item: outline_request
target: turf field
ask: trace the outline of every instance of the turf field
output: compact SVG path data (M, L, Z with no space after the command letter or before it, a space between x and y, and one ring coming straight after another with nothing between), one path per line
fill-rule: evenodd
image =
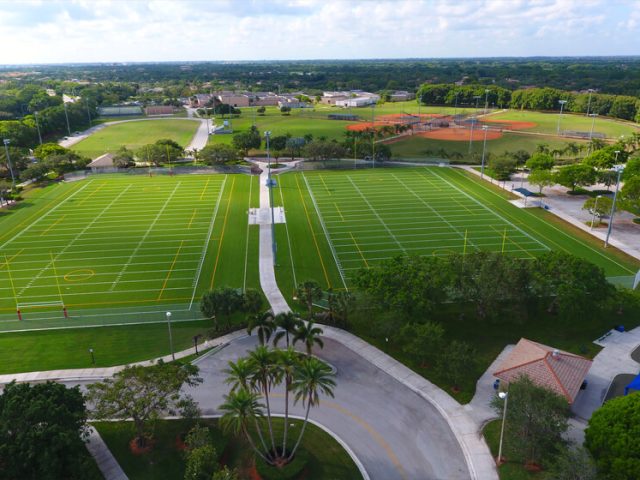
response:
M92 176L81 181L50 186L25 204L0 218L0 328L6 330L58 326L98 325L135 322L157 321L159 315L170 308L176 321L198 318L199 296L210 287L226 285L239 288L257 285L257 229L248 227L247 208L258 203L257 178L237 175L136 176ZM63 320L62 304L67 307L71 319ZM16 308L22 310L23 322L17 319Z
M110 125L105 128L94 133L85 139L71 147L76 152L89 158L95 158L105 153L116 152L122 145L134 151L143 146L165 138L172 139L185 148L194 136L199 125L198 121L193 121L173 119L164 120L150 120L126 122Z
M573 235L570 231L549 222L543 216L512 206L503 195L480 183L461 170L437 167L407 168L392 168L344 172L311 172L285 174L279 177L279 192L275 192L275 199L284 204L287 214L287 224L278 226L279 280L284 293L291 292L297 282L311 278L334 288L348 287L353 274L359 269L400 254L431 255L444 255L482 250L495 251L530 259L541 253L552 249L572 252L602 266L609 276L633 275L640 266L638 262L610 251L605 251L595 242Z

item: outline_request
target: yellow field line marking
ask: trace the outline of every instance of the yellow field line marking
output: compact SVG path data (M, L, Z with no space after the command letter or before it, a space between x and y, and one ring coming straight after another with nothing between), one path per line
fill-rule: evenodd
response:
M308 223L317 252L323 271L328 287L331 287L331 283L329 279L328 274L320 250L312 224L309 215L299 182L297 175L296 178L296 182L302 203Z
M384 450L402 478L406 480L407 477L402 465L391 447L380 433L376 431L374 427L370 425L367 421L335 402L323 399L321 405L326 406L335 410L350 418L366 430L380 447ZM284 394L274 393L271 395L274 397L284 398Z
M197 210L198 209L194 209L192 216L190 220L187 228L190 229L196 214Z
M343 221L345 220L337 204L337 203L334 202L334 205L341 219L341 221Z
M56 203L60 203L60 202L57 196L55 199L50 202L44 207L40 209L32 215L11 229L5 234L0 237L1 240L9 236L16 230L23 226L25 224L32 220L36 217L41 215L45 212ZM71 193L72 194L78 189L73 189ZM78 181L78 186L80 183ZM68 195L68 197L72 195Z
M5 261L10 262L12 261L22 253L25 249L23 248L20 250L14 255L7 260ZM5 266L8 267L8 263L5 263L0 265L0 269L4 268ZM6 260L6 256L5 254L5 258Z
M360 248L357 242L352 233L353 232L349 232L349 233L354 244L359 253L367 268L369 268L369 265Z
M331 191L328 188L328 187L323 178L322 175L319 174L318 176L323 184L323 185L325 189L329 195L332 195Z
M82 205L96 194L103 188L108 184L105 183L101 185L98 188L92 192L86 197L77 204L77 206L81 206Z
M156 300L160 300L168 282L171 275L175 266L177 260L179 256L185 240L181 240L181 242L167 274L162 287Z
M59 219L51 225L44 231L42 232L40 236L44 236L47 233L54 227L59 223L64 220L64 219L67 215L65 214Z
M208 178L203 190L200 196L200 200L203 200L205 193L207 189L208 185L210 181L210 178Z
M215 276L217 271L218 264L222 246L227 223L230 206L232 202L232 198L235 181L236 177L234 176L228 200L227 208L226 208L222 231L220 237L214 268L211 279L210 285L210 289L213 288Z

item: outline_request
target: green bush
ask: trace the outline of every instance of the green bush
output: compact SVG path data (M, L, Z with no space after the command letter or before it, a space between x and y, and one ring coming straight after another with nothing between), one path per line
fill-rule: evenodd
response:
M261 459L256 459L256 466L258 473L262 478L264 480L292 480L298 478L309 462L309 457L307 452L303 451L298 451L292 461L288 464L281 468L277 468L268 464Z

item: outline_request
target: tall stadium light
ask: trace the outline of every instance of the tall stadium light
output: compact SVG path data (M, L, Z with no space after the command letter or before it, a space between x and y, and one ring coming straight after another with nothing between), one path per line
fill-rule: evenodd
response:
M68 131L68 135L71 136L70 124L69 121L66 101L65 103L63 99L63 104L66 121L66 123Z
M371 143L372 149L372 168L375 168L375 101L372 105L372 145Z
M472 150L472 145L474 126L476 120L473 116L471 119L470 137L469 140L469 148L468 153L471 154Z
M498 456L496 460L496 464L500 465L503 463L502 456L502 451L504 432L504 427L506 422L506 418L508 402L508 392L499 392L498 397L504 401L503 415L500 435Z
M477 95L473 97L476 101L475 105L475 109L474 116L477 117L478 111L478 107L479 99L482 97L479 95Z
M598 201L601 197L602 199L602 195L597 195L595 199L593 210L592 220L591 221L590 230L594 229L593 228L594 223L596 214L597 212L597 207Z
M270 141L271 131L265 131L265 135L267 151L268 169L268 177L267 184L269 191L270 204L271 222L272 251L273 257L273 265L276 266L276 260L277 248L275 234L274 202L273 197L273 181L271 175Z
M484 113L486 116L488 109L488 94L490 90L489 89L485 89L485 102Z
M93 127L92 126L92 120L89 106L88 99L89 98L85 98L85 103L87 111L89 128Z
M169 341L172 358L175 362L175 356L173 347L172 334L171 318L172 314L170 311L166 311L166 316L168 327Z
M587 107L586 116L589 116L590 114L590 106L592 97L593 89L588 89L589 96L588 97L588 103Z
M485 125L481 128L484 130L484 137L483 148L481 166L481 179L482 179L484 175L485 161L485 157L486 147L487 135L488 127L489 126Z
M16 186L15 178L11 162L8 146L10 142L10 140L8 139L4 139L3 142L4 144L7 161L11 176L12 180L12 190L15 190Z
M457 114L458 98L459 92L458 90L455 94L455 98L454 113L454 123L457 119Z
M34 115L37 131L39 140L39 144L42 145L42 140L41 133L39 125L38 116L38 112L36 111L34 111Z
M613 223L616 205L617 197L619 189L621 174L624 169L624 165L617 165L614 167L614 171L617 171L617 175L616 188L614 194L612 206L609 220L608 225L607 234L605 240L604 246L605 248L609 245L609 240L612 230ZM617 159L620 152L618 149L615 153L616 164L617 163Z
M564 106L567 102L567 100L559 100L560 108L560 110L557 125L557 135L560 135L560 127L563 109Z
M591 143L592 139L594 130L595 120L598 115L598 114L597 115L596 113L588 115L592 117L592 122L589 136L589 140ZM589 145L589 153L591 149L591 145Z

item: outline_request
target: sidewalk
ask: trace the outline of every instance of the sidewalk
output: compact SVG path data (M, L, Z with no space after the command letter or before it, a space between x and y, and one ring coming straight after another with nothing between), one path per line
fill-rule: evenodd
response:
M120 466L99 434L94 427L90 427L90 435L88 443L86 445L87 449L93 457L99 469L106 480L128 480L127 476Z

